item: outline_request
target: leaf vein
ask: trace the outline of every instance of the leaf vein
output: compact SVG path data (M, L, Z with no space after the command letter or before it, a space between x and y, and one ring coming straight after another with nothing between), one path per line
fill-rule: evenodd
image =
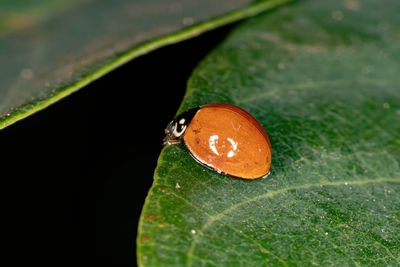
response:
M270 198L281 194L291 190L310 189L308 188L323 186L340 186L345 185L345 182L349 185L358 186L362 186L367 184L376 183L382 183L389 182L396 183L400 182L400 179L396 178L380 178L378 179L370 179L349 181L327 181L323 183L313 184L307 184L290 187L287 187L276 190L272 190L265 193L246 200L231 206L228 208L214 215L210 215L206 213L209 217L201 229L201 232L203 232L216 221L221 221L222 218L232 211L237 209L246 204L263 199ZM197 242L199 241L199 236L195 236L191 242L187 256L187 266L191 266L191 260L193 256Z

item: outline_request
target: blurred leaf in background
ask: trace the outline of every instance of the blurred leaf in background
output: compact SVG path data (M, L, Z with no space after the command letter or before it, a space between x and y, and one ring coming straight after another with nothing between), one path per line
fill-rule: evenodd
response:
M251 0L204 0L200 1L190 0L82 0L63 1L59 0L43 1L36 0L22 1L5 0L0 2L0 129L43 108L75 91L133 58L165 45L189 38L216 27L250 16L289 0L263 0L251 5Z

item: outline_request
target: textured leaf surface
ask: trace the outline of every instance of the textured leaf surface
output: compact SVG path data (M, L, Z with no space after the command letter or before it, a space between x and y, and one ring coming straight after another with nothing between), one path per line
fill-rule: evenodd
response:
M138 240L138 262L145 266L260 266L281 265L285 266L318 264L325 265L365 265L398 266L400 262L400 18L400 2L396 0L376 1L309 0L297 2L243 23L215 50L198 66L189 83L187 93L179 112L197 105L213 102L226 102L238 105L252 113L269 133L273 152L272 171L268 178L254 181L244 181L223 176L202 167L191 158L182 145L169 146L162 151L155 174L155 181L146 201L140 222Z
M203 32L271 8L289 0L263 0L251 5L252 0L204 0L200 1L190 0L104 0L64 1L60 0L42 1L38 0L20 1L5 0L0 3L0 129L24 117L53 103L133 58L162 46L195 36Z

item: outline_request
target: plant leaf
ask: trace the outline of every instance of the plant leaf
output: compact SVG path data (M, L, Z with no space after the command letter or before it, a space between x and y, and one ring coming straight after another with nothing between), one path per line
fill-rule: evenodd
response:
M46 1L33 0L20 2L5 0L0 5L0 129L41 109L59 100L128 61L157 48L195 36L214 28L258 13L271 8L290 0L263 0L251 5L251 0L223 0L217 2L213 0L176 0L172 1L158 0L89 0L81 1L77 0L67 1L56 0Z
M396 0L376 1L372 0L358 1L315 0L299 2L249 20L238 26L227 39L198 66L189 82L187 92L179 112L198 105L215 102L225 102L238 105L253 114L269 134L273 154L271 174L268 178L251 181L230 178L209 170L196 163L182 145L172 145L163 149L155 172L154 183L147 197L140 221L138 239L138 263L143 266L202 266L339 265L369 265L396 266L400 264L400 20L400 2Z

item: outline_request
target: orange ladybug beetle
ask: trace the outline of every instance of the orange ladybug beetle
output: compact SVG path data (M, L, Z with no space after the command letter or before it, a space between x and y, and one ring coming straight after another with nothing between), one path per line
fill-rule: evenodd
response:
M265 177L269 174L271 163L271 147L269 139L265 131L255 118L244 110L234 105L221 103L213 103L194 108L186 111L174 118L168 125L165 131L164 145L176 144L182 142L193 158L202 165L210 169L229 176L248 180L252 180Z

